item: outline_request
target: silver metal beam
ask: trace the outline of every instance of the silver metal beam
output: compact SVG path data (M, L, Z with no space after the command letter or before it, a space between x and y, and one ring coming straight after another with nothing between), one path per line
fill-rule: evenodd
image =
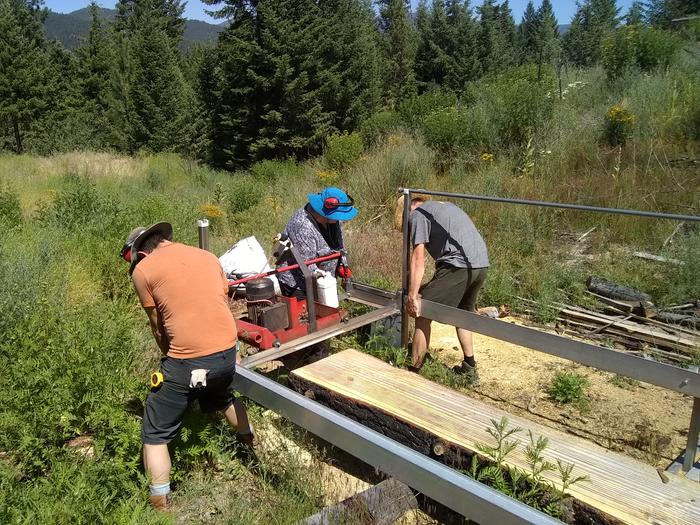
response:
M398 313L399 311L392 303L390 305L367 313L352 319L347 322L334 325L324 329L318 330L305 336L286 343L278 348L274 348L257 353L241 359L241 366L247 368L253 368L271 360L280 358L323 341L350 331L367 325Z
M433 191L422 189L405 188L399 191L405 192L416 193L462 199L525 205L554 208L576 210L590 212L618 214L645 217L681 221L700 222L700 216L691 215L671 214L638 210L622 209L591 206L572 204L509 198L467 194Z
M402 190L404 201L404 207L402 221L402 285L401 310L401 342L403 347L408 347L408 337L409 317L403 305L407 296L409 287L410 267L410 244L409 217L411 209L411 190L407 189Z
M294 423L385 473L396 478L436 501L482 525L501 525L530 524L553 525L561 522L517 501L419 453L266 378L252 371L239 367L236 374L235 387L240 393L258 403L282 415Z
M209 223L208 219L201 219L197 221L198 229L198 244L199 248L209 251Z
M543 352L599 369L617 373L638 380L696 397L700 397L700 373L619 352L603 347L490 318L423 299L421 303L421 316L446 324L462 328L498 339Z
M347 290L346 294L348 300L379 308L391 305L400 306L400 300L397 294L362 283L353 281L351 286Z

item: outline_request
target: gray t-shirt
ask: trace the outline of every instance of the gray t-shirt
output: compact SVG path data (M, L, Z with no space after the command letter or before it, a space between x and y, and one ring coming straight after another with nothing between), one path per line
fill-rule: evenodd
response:
M435 259L436 263L445 263L460 268L484 268L489 266L489 262L485 243L469 216L453 203L434 201L425 202L409 214L409 228L412 245L425 244L428 253Z

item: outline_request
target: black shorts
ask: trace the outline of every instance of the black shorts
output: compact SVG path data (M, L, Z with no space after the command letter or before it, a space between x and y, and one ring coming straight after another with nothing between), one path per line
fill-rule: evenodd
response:
M444 264L437 267L434 275L430 281L421 287L420 292L423 299L469 311L475 311L479 292L485 280L488 268L459 268Z
M173 440L179 432L186 409L191 402L197 399L203 412L210 412L226 409L235 399L232 389L236 363L236 347L203 357L190 359L163 358L161 362L161 372L165 378L162 385L149 393L146 401L142 423L141 439L144 444L166 444ZM203 389L189 389L191 372L197 369L208 369L207 386Z

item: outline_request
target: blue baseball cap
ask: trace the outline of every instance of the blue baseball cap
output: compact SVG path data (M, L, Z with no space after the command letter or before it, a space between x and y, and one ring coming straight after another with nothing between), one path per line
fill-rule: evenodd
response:
M315 212L324 217L332 220L345 221L352 219L357 215L358 211L354 206L354 202L352 198L339 188L333 187L327 187L321 193L312 194L308 194L308 200L310 205Z

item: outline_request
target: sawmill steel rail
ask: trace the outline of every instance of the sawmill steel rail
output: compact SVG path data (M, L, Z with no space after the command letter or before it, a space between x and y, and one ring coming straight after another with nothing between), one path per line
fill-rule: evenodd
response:
M514 204L583 211L588 212L617 214L679 221L700 222L700 216L692 215L675 214L638 210L601 207L564 203L558 203L552 202L489 196L434 191L422 189L404 188L399 191L403 193L406 192L470 200L502 203L507 204Z
M553 525L561 522L468 477L369 428L248 369L238 366L235 378L235 388L243 395L261 405L282 415L287 419L390 476L395 478L456 512L481 525L509 525L530 524Z
M681 462L681 471L700 482L700 469L694 468L700 434L700 373L618 352L603 347L545 333L538 330L484 318L473 313L422 300L421 313L425 317L446 324L460 327L498 339L507 341L607 371L613 372L672 390L693 396L693 404L686 446ZM412 194L421 194L461 199L583 211L587 212L608 213L679 221L700 222L700 216L671 214L646 211L599 207L571 204L456 193L407 188L402 188L398 190L404 198L402 261L402 301L405 305L409 282L410 245L408 221ZM402 326L402 345L408 346L408 316L402 303L401 312Z

